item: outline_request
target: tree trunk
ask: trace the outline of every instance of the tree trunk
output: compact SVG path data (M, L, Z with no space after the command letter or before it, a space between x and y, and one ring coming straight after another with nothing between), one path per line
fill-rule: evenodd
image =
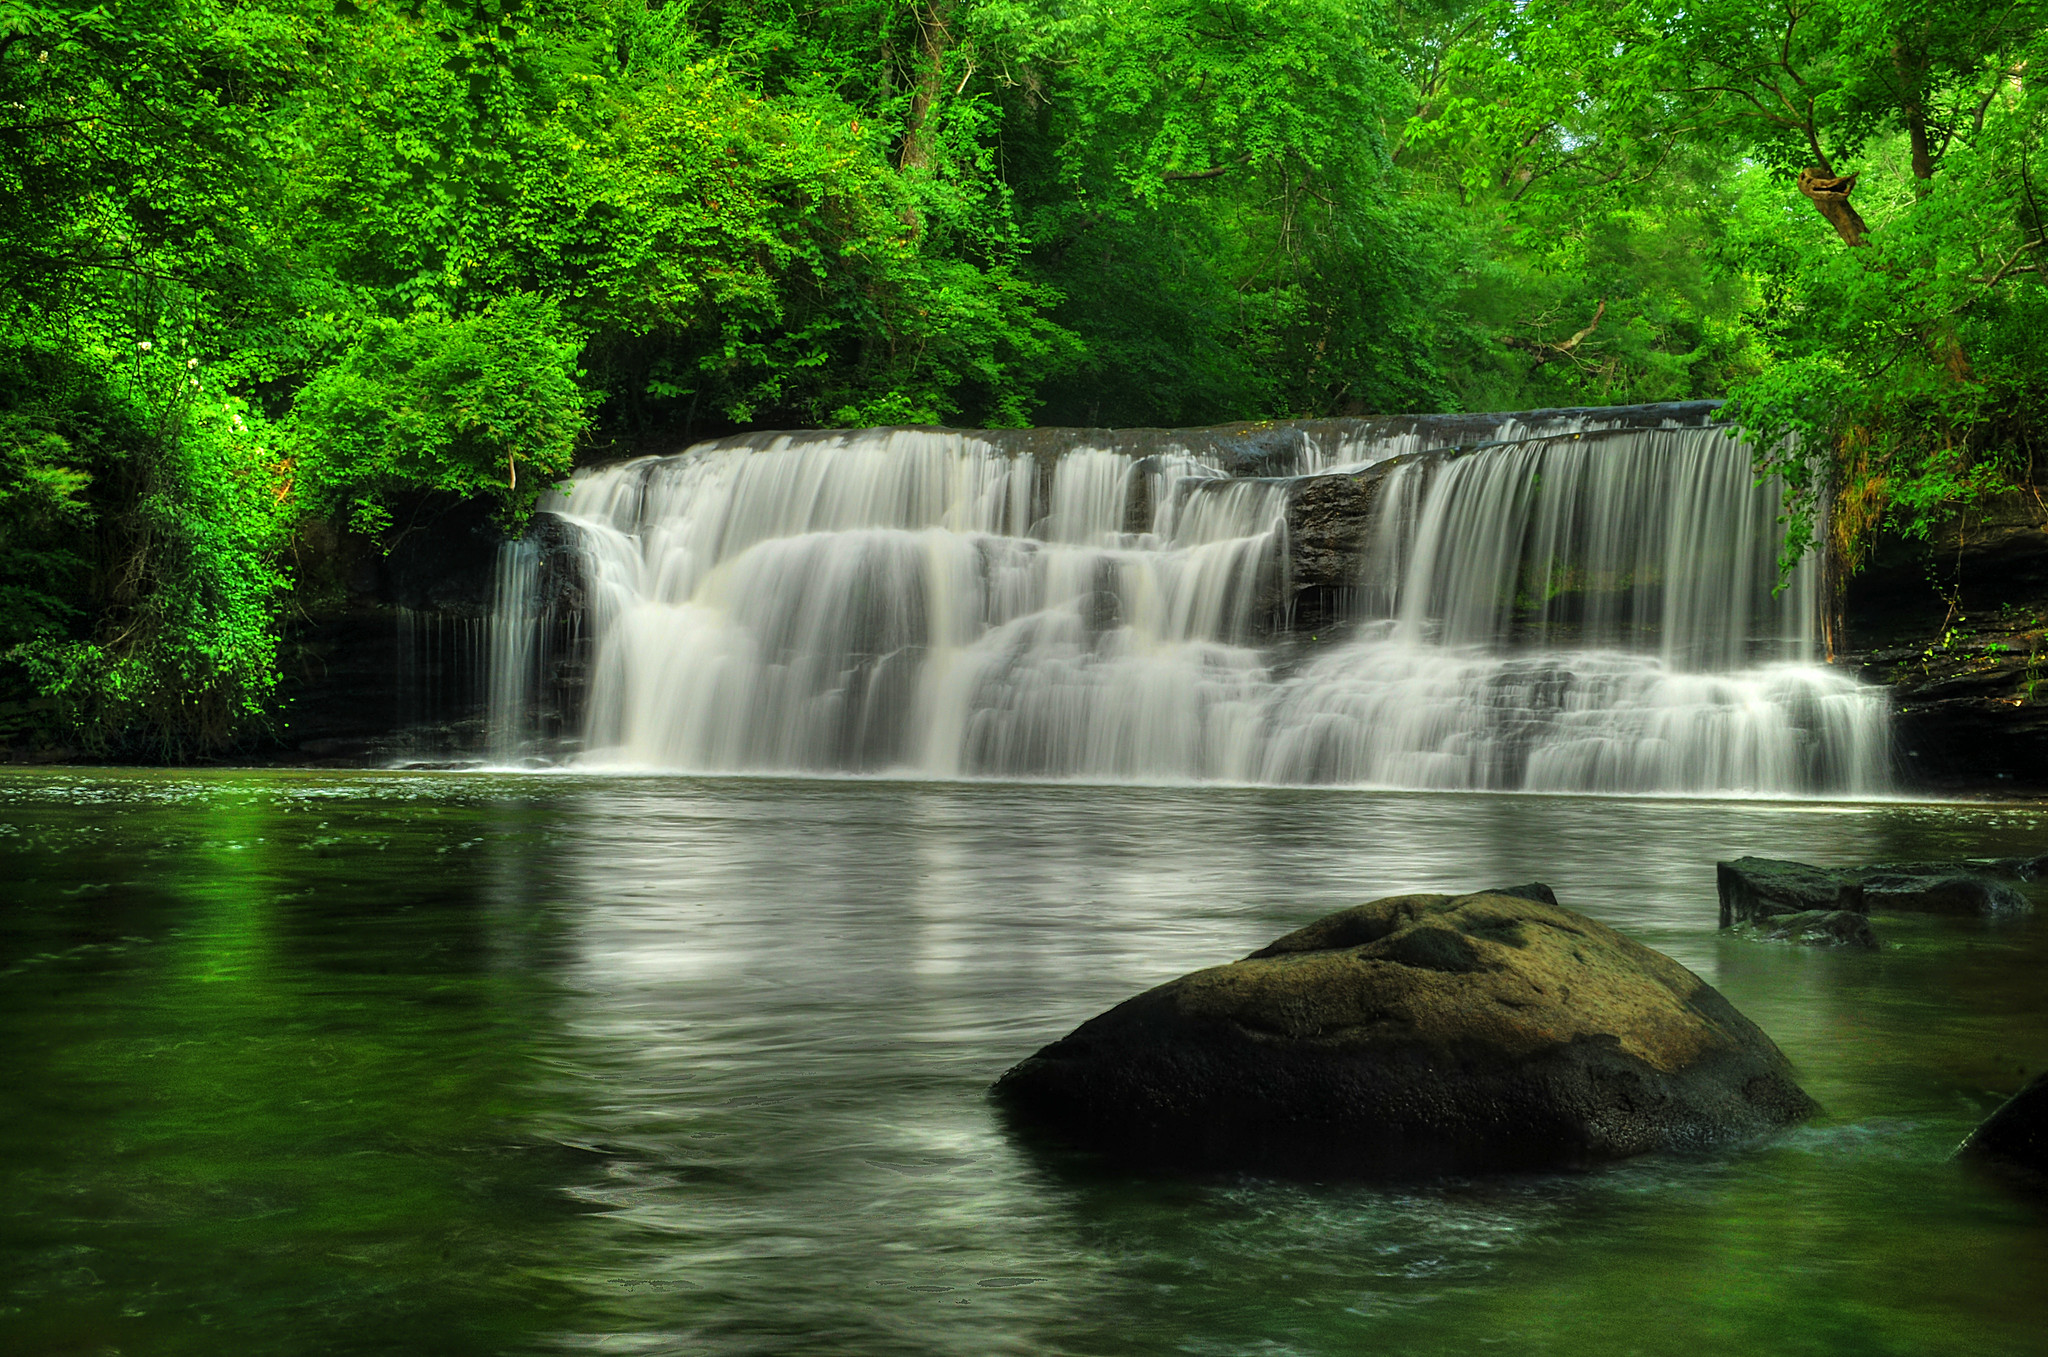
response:
M1801 171L1797 183L1799 189L1834 228L1845 244L1853 248L1864 245L1868 227L1849 200L1858 176L1837 177L1825 171L1810 168Z
M1894 47L1893 58L1901 89L1900 107L1909 135L1912 171L1916 180L1923 184L1932 178L1935 167L1924 102L1927 83L1927 60L1924 55L1911 51L1903 43Z
M934 143L932 111L941 93L944 64L950 42L950 33L937 0L929 0L915 11L920 31L918 46L918 66L898 166L905 173L928 170L932 164Z
M1916 99L1902 105L1909 135L1912 172L1916 180L1925 183L1934 174L1934 162L1924 109Z

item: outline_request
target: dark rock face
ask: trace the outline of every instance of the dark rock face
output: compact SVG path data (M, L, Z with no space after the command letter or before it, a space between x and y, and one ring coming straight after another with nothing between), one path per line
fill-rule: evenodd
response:
M1868 909L1875 912L1913 912L1967 915L2007 915L2031 912L2032 902L2013 886L1985 875L1921 871L1917 872L1872 872L1864 876L1862 884Z
M1335 626L1351 618L1361 562L1368 547L1375 494L1386 473L1382 466L1358 474L1315 477L1302 482L1289 499L1287 518L1291 595L1288 601L1292 626L1297 630Z
M1769 931L1763 935L1771 941L1786 941L1817 946L1843 946L1868 949L1878 949L1879 943L1867 915L1845 910L1811 911L1773 917L1769 922Z
M347 766L373 765L420 756L475 754L484 747L489 625L506 536L483 505L429 497L415 504L384 543L330 531L311 540L300 569L316 576L304 592L308 605L288 631L283 657L282 711L275 734L277 757ZM535 725L543 736L560 734L579 719L587 659L578 622L588 603L576 528L552 514L537 514L525 536L535 552L540 626Z
M1798 1122L1816 1111L1776 1046L1714 990L1674 961L1572 911L1523 896L1490 892L1464 896L1410 895L1376 901L1320 919L1238 962L1193 973L1124 1002L1005 1073L994 1093L1017 1119L1126 1160L1161 1165L1377 1176L1585 1166L1651 1151L1746 1139Z
M423 742L439 749L476 740L483 720L482 640L502 537L482 505L429 495L406 507L392 531L381 541L316 525L302 533L300 603L286 630L280 659L282 707L274 734L279 757L352 766L380 763L402 756L415 732L431 732Z
M1815 911L1865 912L1862 887L1853 874L1791 861L1748 857L1716 863L1721 927L1736 923L1770 921L1779 916Z
M2040 1074L1984 1121L1964 1142L1957 1152L1959 1158L1977 1161L2048 1181L2048 1073Z
M2037 790L2048 787L2048 575L2048 485L2038 484L2009 493L1952 520L1924 542L1891 537L1879 543L1862 570L1845 582L1841 625L1833 647L1835 662L1859 670L1866 681L1890 685L1898 712L1894 726L1904 776L1914 784L1939 788Z

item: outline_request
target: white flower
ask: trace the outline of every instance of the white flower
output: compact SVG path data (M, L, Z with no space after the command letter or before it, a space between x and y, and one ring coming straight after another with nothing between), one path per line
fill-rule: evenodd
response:
M138 349L143 352L149 352L152 347L150 341L145 340L138 342Z
M187 367L189 371L197 368L197 359L196 358L188 358Z

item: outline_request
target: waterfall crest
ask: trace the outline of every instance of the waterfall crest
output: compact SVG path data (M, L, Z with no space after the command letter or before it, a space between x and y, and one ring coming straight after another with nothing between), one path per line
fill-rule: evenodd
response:
M581 764L705 771L779 771L1175 781L1196 779L1405 787L1628 792L1869 793L1887 783L1884 694L1813 663L1819 572L1804 564L1776 596L1777 490L1755 486L1745 450L1684 406L1679 421L1639 413L1331 422L1245 431L878 431L749 437L581 473L543 506L576 530L591 650ZM1290 518L1303 487L1337 477L1358 506L1344 616L1297 628ZM502 597L500 618L532 616L532 604Z

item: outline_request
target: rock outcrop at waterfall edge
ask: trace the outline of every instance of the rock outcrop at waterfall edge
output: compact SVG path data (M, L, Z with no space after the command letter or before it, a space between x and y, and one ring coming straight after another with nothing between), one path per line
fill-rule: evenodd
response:
M2048 790L2048 577L2048 463L2042 464L2031 482L1988 498L1915 538L1891 529L1881 533L1859 571L1846 577L1833 658L1838 665L1890 689L1896 712L1894 736L1904 778L1912 786L1976 793Z
M1703 981L1671 959L1571 910L1517 893L1417 894L1382 899L1322 918L1239 961L1189 974L1124 1002L1009 1070L993 1091L1017 1121L1136 1165L1380 1176L1576 1168L1663 1149L1691 1149L1753 1138L1802 1121L1817 1110L1770 1039Z

